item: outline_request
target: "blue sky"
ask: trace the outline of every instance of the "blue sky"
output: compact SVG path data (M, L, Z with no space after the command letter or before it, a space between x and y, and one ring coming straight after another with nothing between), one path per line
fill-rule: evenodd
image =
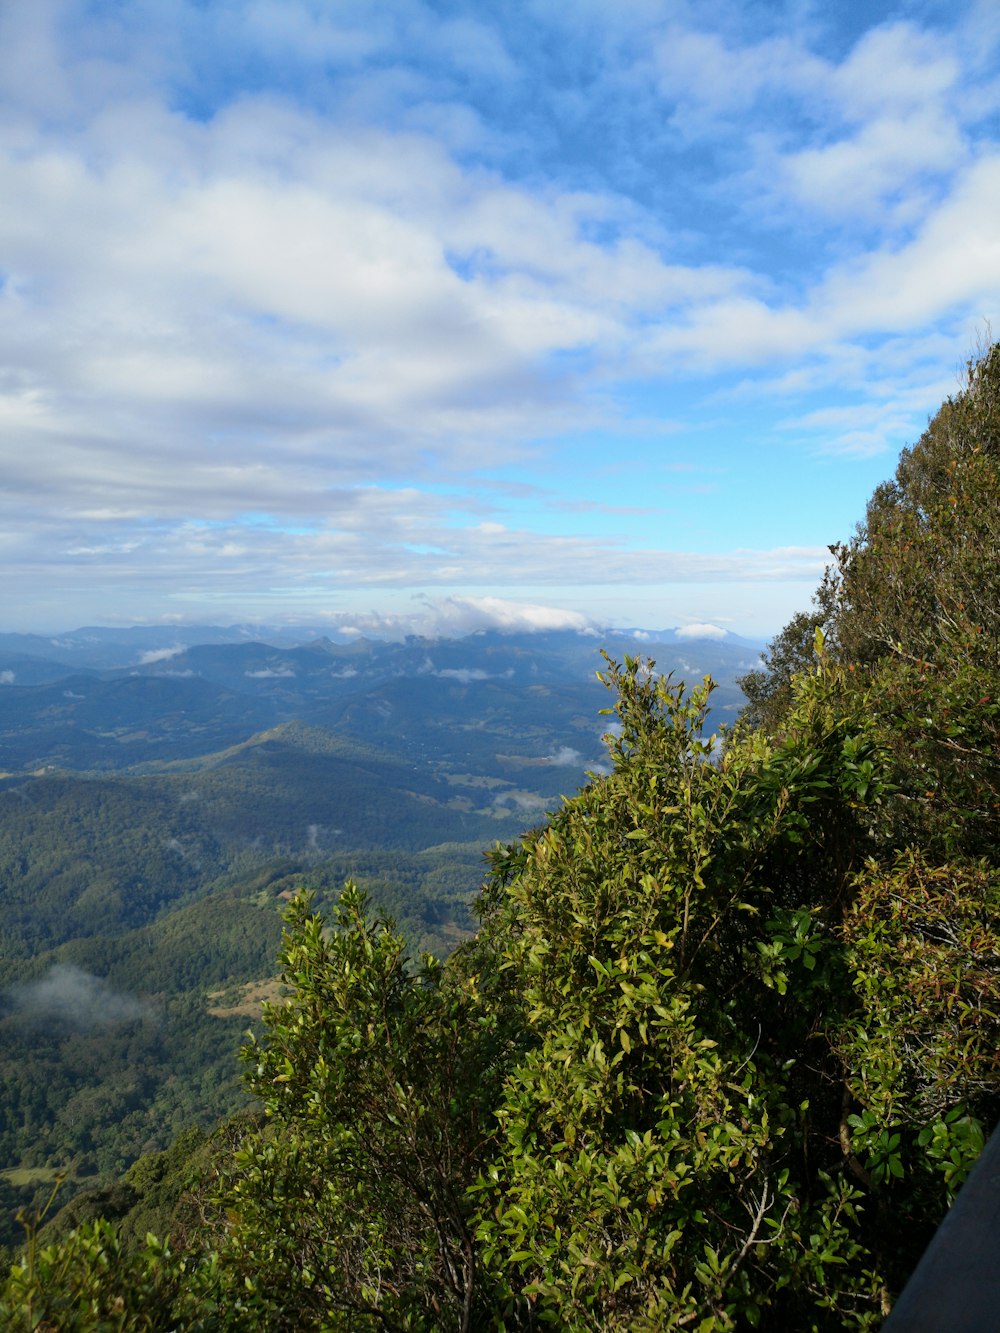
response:
M51 630L85 623L287 621L461 631L482 624L714 625L766 637L809 602L830 542L847 537L903 445L917 438L986 328L1000 328L1000 9L994 3L681 3L677 0L513 0L504 4L303 0L28 0L0 7L0 543L4 564L0 628Z

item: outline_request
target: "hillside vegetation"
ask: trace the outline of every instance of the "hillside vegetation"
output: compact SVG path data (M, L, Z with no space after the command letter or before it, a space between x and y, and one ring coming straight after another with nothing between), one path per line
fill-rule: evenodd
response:
M468 909L469 887L480 874L483 844L520 828L520 820L453 808L452 786L374 749L316 730L286 724L176 773L81 775L53 772L10 779L0 793L0 1073L4 1089L0 1131L0 1246L22 1236L14 1214L61 1170L66 1176L58 1197L116 1179L144 1152L167 1147L178 1130L192 1121L207 1129L246 1102L236 1056L253 1013L218 1001L275 976L283 907L305 876L326 901L334 901L346 877L355 877L404 928L414 946L446 952L475 926Z
M609 771L566 802L540 827L495 852L479 904L480 930L444 961L411 962L402 935L350 885L324 916L300 893L290 903L280 961L287 996L266 1007L263 1029L244 1051L246 1081L257 1107L184 1156L141 1159L114 1207L51 1240L33 1232L0 1302L7 1328L159 1330L699 1329L877 1329L1000 1112L1000 865L998 861L1000 594L1000 348L989 348L876 495L854 537L839 547L812 614L799 615L771 647L765 670L748 678L749 718L719 741L703 729L711 684L689 690L633 658L606 667L615 721ZM161 1233L140 1240L136 1209Z
M458 639L334 643L319 633L305 643L251 628L133 629L85 629L53 638L0 634L0 1073L0 1247L20 1240L17 1210L35 1205L63 1177L52 1205L111 1186L142 1154L166 1149L180 1127L193 1123L206 1130L247 1102L236 1056L248 1024L260 1017L259 996L273 992L283 907L306 875L322 909L351 877L396 921L412 950L446 954L475 928L469 901L482 875L482 849L516 835L601 763L599 650L592 636L568 631L525 635L482 632ZM755 657L753 646L730 638L696 641L666 631L656 650L676 662L709 668L723 679L721 709L732 708L735 675Z

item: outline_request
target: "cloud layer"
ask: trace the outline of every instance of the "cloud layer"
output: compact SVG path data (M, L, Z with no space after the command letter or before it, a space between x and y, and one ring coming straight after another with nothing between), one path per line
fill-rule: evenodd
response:
M517 6L504 24L477 6L454 5L447 19L425 4L321 6L302 0L141 1L129 6L41 0L0 12L0 548L30 607L72 609L87 588L117 617L164 611L238 613L365 603L370 590L562 587L582 606L595 586L814 580L835 529L892 461L884 453L913 436L953 381L953 367L1000 296L997 24L984 5L960 5L946 27L877 7L861 29L797 5L734 15L726 6ZM778 471L801 500L798 513L766 484Z

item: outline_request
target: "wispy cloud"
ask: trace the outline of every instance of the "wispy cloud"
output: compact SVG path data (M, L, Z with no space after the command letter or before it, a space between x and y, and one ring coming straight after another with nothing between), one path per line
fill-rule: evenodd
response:
M583 759L579 751L569 746L562 746L545 758L544 762L553 766L568 767L578 767L582 765Z
M24 1022L39 1025L58 1024L79 1030L114 1027L144 1017L149 1011L148 1003L132 995L115 990L103 979L70 964L56 964L40 979L15 985L8 990L5 997L7 1004Z
M149 665L172 659L185 651L183 644L159 649L148 650L141 653L139 659L139 665Z
M491 674L479 668L443 668L436 671L432 674L445 679L455 679L459 684L467 685L471 683L484 681L491 678Z

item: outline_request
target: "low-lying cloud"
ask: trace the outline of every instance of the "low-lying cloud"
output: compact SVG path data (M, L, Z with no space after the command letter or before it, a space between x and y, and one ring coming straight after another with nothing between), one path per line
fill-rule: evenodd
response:
M552 754L546 757L545 763L555 766L575 767L582 765L582 754L574 748L564 745Z
M553 803L553 798L549 798L525 791L511 791L503 793L496 797L495 803L496 807L509 806L518 811L534 814L549 809Z
M727 633L725 629L710 623L695 623L680 627L677 631L677 637L681 638L702 639L724 639Z
M179 655L185 651L184 646L179 644L170 647L148 650L141 653L139 660L139 665L149 665L168 660Z
M113 989L107 981L72 964L56 964L40 979L15 985L8 990L6 997L7 1006L25 1022L36 1025L58 1024L78 1030L116 1027L143 1017L149 1013L149 1005L138 997Z
M578 612L564 608L491 596L448 595L437 598L419 597L419 608L406 613L384 614L377 613L333 615L329 617L340 633L394 639L413 634L431 638L459 638L483 630L498 630L513 633L530 633L557 630L573 630L585 634L597 633L590 618Z

